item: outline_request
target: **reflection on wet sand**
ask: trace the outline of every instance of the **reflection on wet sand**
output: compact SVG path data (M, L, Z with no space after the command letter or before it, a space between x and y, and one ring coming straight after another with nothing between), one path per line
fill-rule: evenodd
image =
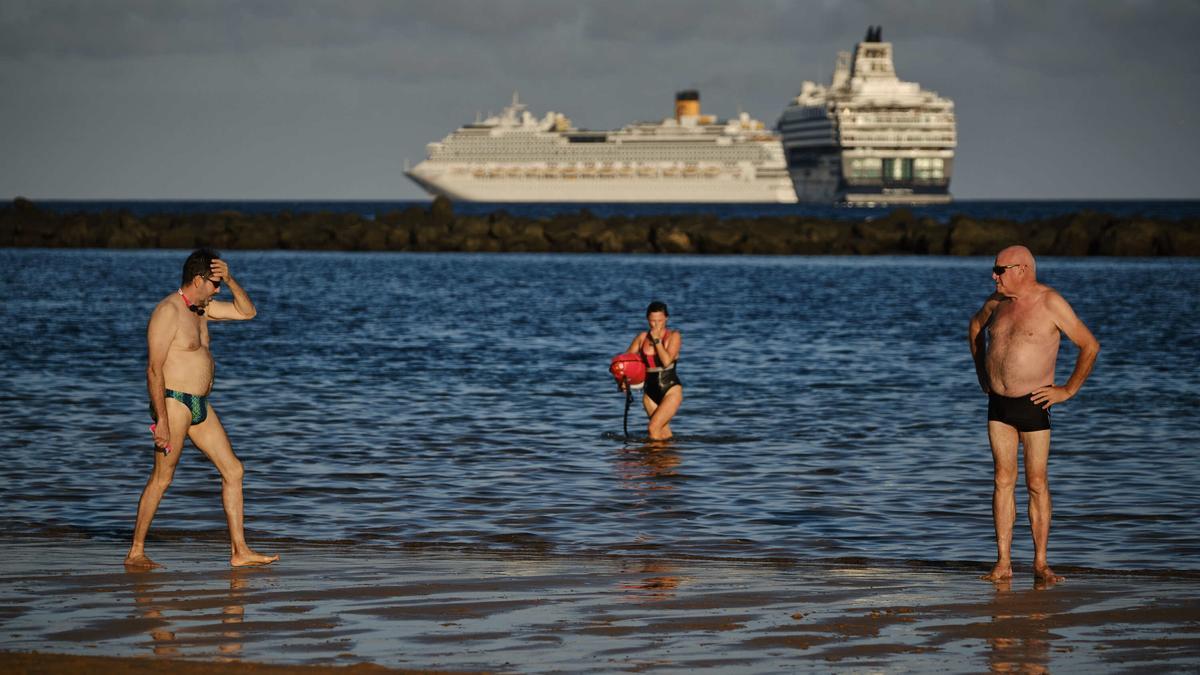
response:
M218 651L224 659L231 660L240 655L243 649L242 638L242 633L239 629L244 619L245 608L240 599L249 583L241 571L229 571L229 603L223 607L221 622L228 628L220 634L228 641L222 641L218 646Z
M636 577L632 579L620 579L617 586L623 593L623 598L631 602L642 603L650 603L674 598L684 578L678 574L676 565L669 561L659 560L646 560L628 572Z
M176 636L164 614L164 608L155 592L160 588L160 584L153 580L157 577L151 573L144 571L127 571L127 574L135 580L132 586L135 606L140 617L157 624L149 630L151 652L158 657L168 658L180 656L180 651L176 642Z
M155 657L170 658L185 656L213 657L222 661L237 661L243 650L243 634L241 627L246 614L244 596L249 588L249 581L244 570L227 570L227 592L224 597L209 598L203 591L196 597L181 596L174 584L179 582L163 572L136 571L126 570L126 576L132 579L131 587L138 616L150 623L149 635L151 652ZM197 610L220 603L220 630L213 632L218 636L216 640L204 638L205 626L189 625L181 628L176 624L195 624L196 619L188 615ZM179 632L199 634L192 638L179 638ZM215 645L215 653L210 654L203 648Z
M1042 675L1049 672L1051 640L1052 636L1045 624L1049 615L1040 611L1022 612L1013 608L1012 579L995 582L995 594L991 606L991 616L994 634L987 638L989 671L995 673L1019 673L1035 675ZM1034 586L1035 591L1045 590L1052 585L1039 583Z
M676 490L670 481L679 476L677 469L681 463L681 457L670 441L658 441L635 447L626 447L621 450L614 466L622 487L638 496L635 506L648 510L660 507L655 500L664 493ZM650 603L674 598L683 578L676 573L676 565L669 561L649 559L621 571L633 575L633 579L620 578L617 585L626 600L637 603ZM653 530L643 530L636 536L636 543L642 545L655 543Z
M642 552L632 556L493 555L456 551L405 552L366 547L290 548L286 569L218 570L205 545L161 545L170 572L130 573L94 568L94 561L113 557L114 543L33 541L6 545L7 567L0 575L0 599L8 656L0 650L0 671L13 672L17 652L57 652L149 657L165 670L164 660L235 661L233 668L254 662L343 665L366 660L389 666L493 671L606 673L645 667L720 668L732 672L860 671L929 672L950 669L977 672L1107 672L1116 668L1180 672L1200 667L1194 627L1200 623L1195 577L1072 575L1072 582L1049 589L983 585L965 570L855 564L773 564L660 557ZM651 504L678 501L679 492L649 491ZM672 523L648 519L651 534Z

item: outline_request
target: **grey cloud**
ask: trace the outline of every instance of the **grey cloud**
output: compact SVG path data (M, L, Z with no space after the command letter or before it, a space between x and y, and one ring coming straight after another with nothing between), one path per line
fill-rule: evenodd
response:
M573 4L543 0L492 3L481 0L427 0L399 3L378 0L298 2L227 0L196 2L185 0L134 0L117 4L54 0L10 0L0 10L0 56L17 59L37 55L95 58L123 58L173 54L204 54L269 50L279 48L329 48L408 38L433 33L447 39L464 36L499 39L532 34L576 21L577 11Z

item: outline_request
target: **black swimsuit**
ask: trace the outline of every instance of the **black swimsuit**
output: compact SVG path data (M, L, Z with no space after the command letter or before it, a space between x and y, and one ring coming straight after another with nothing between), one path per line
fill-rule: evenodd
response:
M661 403L669 388L682 385L676 374L675 363L671 365L665 368L657 368L648 370L644 388L644 394L649 397L657 405Z
M647 366L646 378L644 388L644 395L648 396L657 405L661 403L665 395L672 387L682 385L676 374L676 362L672 362L668 367L658 367L645 351L646 342L644 341L639 353ZM664 345L671 335L668 331L663 339Z
M993 393L989 393L988 416L988 421L998 421L1011 426L1021 432L1028 432L1046 430L1051 428L1049 411L1034 403L1029 395L1018 397L1006 397Z

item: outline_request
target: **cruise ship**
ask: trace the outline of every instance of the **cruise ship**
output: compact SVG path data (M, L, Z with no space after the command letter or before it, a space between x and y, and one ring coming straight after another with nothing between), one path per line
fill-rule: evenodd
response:
M839 54L830 86L806 81L792 103L782 112L778 126L798 201L860 205L948 203L951 199L949 188L956 143L956 126L953 102L914 83L900 80L894 69L892 44L882 40L882 27L869 27L865 40L857 44L853 56L846 51Z
M566 116L551 111L539 119L515 95L503 113L461 127L443 139L427 146L428 157L405 173L431 194L469 202L655 202L791 203L797 201L778 135L744 112L727 121L701 114L699 92L687 89L676 94L675 115L658 122L634 123L614 131L577 130Z

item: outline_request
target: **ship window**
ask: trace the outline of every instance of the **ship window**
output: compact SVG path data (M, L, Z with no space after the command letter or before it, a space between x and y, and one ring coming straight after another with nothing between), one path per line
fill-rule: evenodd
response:
M914 163L913 159L907 158L889 158L883 160L883 175L890 180L898 181L911 180L913 176L913 169Z
M944 178L944 161L940 158L918 158L914 160L914 174L917 179L924 180L940 180Z
M857 158L850 160L850 174L852 178L880 178L881 174L882 162L879 158Z

